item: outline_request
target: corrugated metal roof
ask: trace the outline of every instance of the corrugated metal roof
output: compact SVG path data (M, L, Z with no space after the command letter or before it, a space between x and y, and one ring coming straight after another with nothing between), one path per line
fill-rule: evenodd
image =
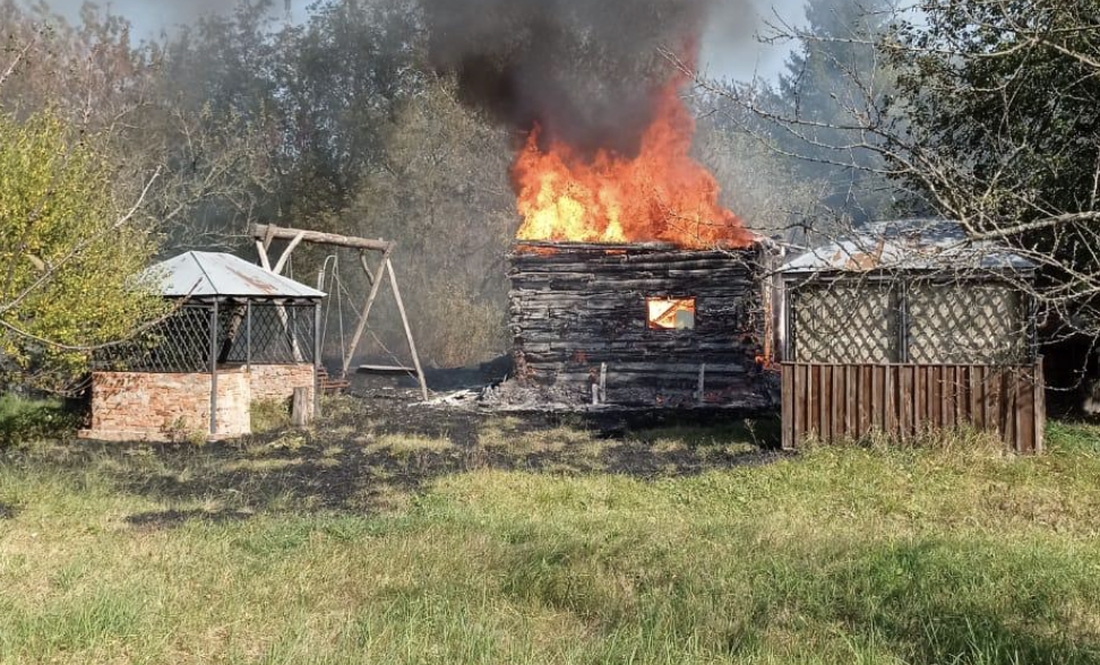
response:
M257 298L323 298L324 293L286 277L272 273L262 267L230 254L192 251L157 264L144 271L141 278L160 285L161 293L167 297L211 297L215 296Z
M784 263L780 271L790 273L833 271L864 272L875 270L961 270L977 268L987 270L1033 270L1037 267L1035 263L999 243L970 240L961 224L955 221L931 219L913 219L871 223L847 237L806 252Z

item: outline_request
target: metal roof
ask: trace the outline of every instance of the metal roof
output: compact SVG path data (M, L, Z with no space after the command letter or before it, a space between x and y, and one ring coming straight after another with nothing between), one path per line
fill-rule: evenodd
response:
M937 219L911 219L872 223L856 230L849 236L806 252L784 263L780 270L786 273L839 272L868 272L874 270L964 270L968 269L1033 271L1037 268L1035 263L999 243L971 240L962 225L956 221Z
M141 280L160 285L161 293L167 297L215 297L220 296L264 299L269 298L298 298L313 299L325 297L324 293L286 277L270 272L262 267L230 254L194 251L191 251L154 265L142 272Z

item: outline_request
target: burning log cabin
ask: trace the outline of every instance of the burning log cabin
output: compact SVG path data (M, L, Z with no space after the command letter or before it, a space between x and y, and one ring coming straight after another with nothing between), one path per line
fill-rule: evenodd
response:
M529 384L554 391L555 397L573 402L676 407L699 405L758 408L768 403L761 363L766 354L766 321L761 274L769 255L763 242L740 249L684 249L670 243L604 244L519 241L510 257L512 286L510 312L518 379Z
M553 400L656 406L714 405L756 407L767 403L761 361L767 357L763 280L759 279L768 247L721 203L717 179L691 156L695 119L679 92L689 81L678 72L654 95L651 120L638 137L636 152L625 152L605 147L592 153L534 127L512 170L522 222L511 258L511 322L518 379L549 391Z

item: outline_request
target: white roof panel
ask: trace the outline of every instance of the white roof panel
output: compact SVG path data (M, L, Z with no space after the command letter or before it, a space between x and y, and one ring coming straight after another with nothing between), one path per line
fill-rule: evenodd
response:
M230 254L192 251L157 264L144 271L140 278L160 284L161 293L167 297L212 297L216 296L254 298L321 298L325 296L323 292L267 270L262 267Z

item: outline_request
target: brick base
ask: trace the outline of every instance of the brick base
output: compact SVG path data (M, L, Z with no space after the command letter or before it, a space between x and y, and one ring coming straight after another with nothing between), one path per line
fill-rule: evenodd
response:
M254 366L251 373L242 367L221 368L218 373L217 432L210 434L210 402L211 378L209 374L165 374L118 372L96 372L92 378L92 421L90 429L80 433L82 438L110 441L151 441L158 442L231 439L251 433L251 406L254 400L290 399L295 388L309 387L311 398L314 384L313 367L309 365Z

